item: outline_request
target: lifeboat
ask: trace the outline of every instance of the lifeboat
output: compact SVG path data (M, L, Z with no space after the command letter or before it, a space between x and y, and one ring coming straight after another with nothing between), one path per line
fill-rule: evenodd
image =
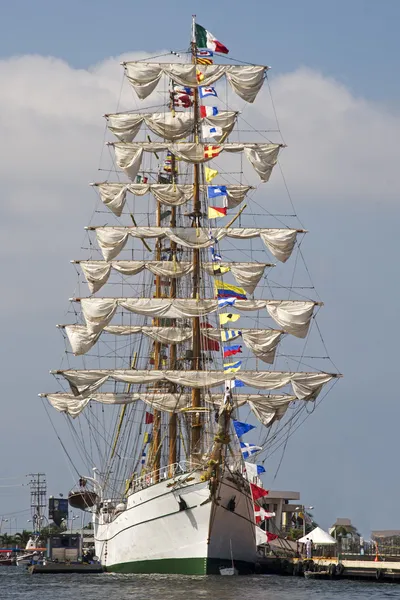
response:
M68 498L69 504L74 508L82 510L85 510L92 507L99 502L99 497L94 491L84 490L73 490L69 493Z

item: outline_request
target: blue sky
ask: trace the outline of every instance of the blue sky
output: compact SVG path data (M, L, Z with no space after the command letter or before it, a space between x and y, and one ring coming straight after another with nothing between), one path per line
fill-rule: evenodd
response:
M58 366L63 347L54 323L66 322L67 299L73 295L75 277L68 259L76 258L93 208L86 182L95 179L103 141L102 113L115 109L121 82L119 63L120 54L185 48L190 38L191 13L230 49L233 58L270 64L275 103L288 147L281 159L299 215L310 232L302 248L320 296L327 303L319 319L331 356L346 376L290 441L278 477L273 481L273 467L267 475L273 488L300 490L305 503L315 505L315 517L326 528L338 517L350 517L368 537L370 529L398 528L398 498L400 490L397 473L399 407L396 380L399 332L398 319L398 235L400 186L398 180L400 121L398 107L400 95L398 30L400 3L396 1L317 1L243 2L194 3L74 1L15 1L2 8L0 24L0 123L2 134L2 160L0 166L3 198L0 223L3 263L3 293L0 312L2 337L3 409L0 425L0 515L27 509L29 500L24 474L38 469L48 474L49 493L66 493L74 480L36 393L54 388L47 371ZM264 113L263 95L255 107L257 120ZM279 194L277 171L271 180L270 191ZM24 513L18 527L24 527Z
M103 0L72 0L66 3L56 0L15 1L3 7L0 28L0 57L25 54L38 54L62 58L75 67L85 68L111 56L116 56L134 49L171 48L185 48L190 32L191 13L196 13L198 21L228 38L232 56L255 62L262 56L278 71L290 71L302 65L317 69L342 81L358 94L389 102L398 99L400 91L398 72L398 25L400 17L400 4L395 0L374 1L360 0L327 2L318 0L283 0L279 2L247 0L245 6L236 1L221 0L211 4L202 2L156 1L149 3L120 0L117 7L112 2Z

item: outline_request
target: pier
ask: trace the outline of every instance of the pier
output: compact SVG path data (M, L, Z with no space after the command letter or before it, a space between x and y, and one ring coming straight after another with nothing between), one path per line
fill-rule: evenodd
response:
M50 562L45 564L36 564L28 567L28 571L31 575L36 574L62 574L66 573L83 574L94 574L103 572L103 567L99 564L70 563L60 563Z

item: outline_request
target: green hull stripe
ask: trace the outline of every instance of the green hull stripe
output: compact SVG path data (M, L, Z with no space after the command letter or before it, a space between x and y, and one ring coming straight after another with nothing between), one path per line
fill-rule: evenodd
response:
M175 559L165 559L138 561L117 564L105 567L106 571L121 573L140 573L149 574L153 573L168 574L205 575L210 574L219 574L219 567L231 567L231 560L224 560L205 558L177 558ZM235 566L239 571L239 573L250 573L254 572L254 564L240 561L235 561Z
M122 563L106 567L106 570L119 573L149 573L180 574L185 574L202 575L206 574L206 568L207 558L189 558L181 559L177 558L175 559L165 559L138 561Z

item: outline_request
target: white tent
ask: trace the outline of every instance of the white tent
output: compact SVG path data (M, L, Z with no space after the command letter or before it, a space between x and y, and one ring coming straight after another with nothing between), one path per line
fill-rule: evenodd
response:
M311 539L314 545L331 545L336 544L337 541L328 533L323 530L319 527L314 528L310 533L303 537L298 540L301 543L306 543L307 539Z

